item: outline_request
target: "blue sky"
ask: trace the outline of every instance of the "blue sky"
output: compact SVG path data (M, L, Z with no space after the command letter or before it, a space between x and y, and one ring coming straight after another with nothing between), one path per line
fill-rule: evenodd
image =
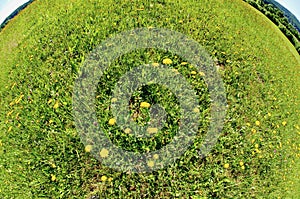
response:
M30 0L0 0L0 24L4 21L7 16L8 16L16 9L21 5L29 1ZM293 13L298 19L300 22L300 0L275 0L281 4Z
M2 0L0 3L0 12L2 10L9 1L10 0Z
M285 7L297 17L300 22L300 0L275 0L279 3Z

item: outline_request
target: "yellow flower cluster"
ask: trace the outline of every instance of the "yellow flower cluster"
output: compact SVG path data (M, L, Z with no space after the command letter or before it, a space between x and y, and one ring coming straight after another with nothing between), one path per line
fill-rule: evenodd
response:
M255 122L256 126L260 126L260 121L257 121Z
M163 60L163 64L169 65L172 64L172 60L168 58L167 58Z
M107 149L103 148L100 152L100 157L104 158L108 157L109 153L109 151Z
M153 134L158 132L158 129L157 128L153 128L149 127L148 129L147 127L147 131L149 134Z
M227 163L225 163L224 166L225 169L227 169L231 166Z
M128 134L132 132L133 131L129 128L127 128L123 131L127 134Z
M56 181L56 176L52 174L51 175L51 181Z
M154 167L155 163L153 160L151 160L147 162L147 165L150 167Z
M147 102L141 102L140 105L140 107L145 108L149 108L150 106L151 105Z
M199 108L195 108L194 107L193 112L198 113L200 112Z
M103 175L101 178L102 183L103 182L107 182L106 181L110 182L114 179L110 177L108 179L107 176Z
M57 109L59 106L59 102L57 100L53 107L55 109Z
M152 63L152 66L157 67L159 66L159 63Z
M87 145L85 148L85 152L87 152L87 153L91 151L92 149L92 145Z
M243 161L240 161L239 164L240 165L242 170L246 169L245 168L244 163Z
M114 125L116 123L116 119L112 118L111 118L108 123L110 125Z

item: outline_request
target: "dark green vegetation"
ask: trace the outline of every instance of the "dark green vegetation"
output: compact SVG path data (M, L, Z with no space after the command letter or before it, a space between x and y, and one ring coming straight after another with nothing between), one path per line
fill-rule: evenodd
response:
M278 26L278 27L285 35L295 47L299 54L300 54L300 41L299 22L294 16L294 18L289 15L287 17L286 13L288 12L286 9L276 2L269 0L244 0L267 16L272 22ZM283 11L279 10L283 8ZM277 7L280 6L279 8Z
M88 0L90 1L36 0L7 25L0 33L1 95L0 166L0 198L86 198L97 195L101 198L264 198L298 198L300 185L299 180L300 132L299 115L300 59L295 49L284 35L264 16L243 1L233 0L174 1L162 0L147 2L123 0L119 1ZM150 49L133 52L116 60L108 71L104 80L99 83L99 89L97 94L99 115L107 115L99 120L106 129L119 134L116 143L130 150L148 150L145 143L132 144L131 149L126 143L135 140L108 123L111 118L109 94L113 83L126 69L145 63L162 63L166 57L172 60L171 68L178 69L191 83L195 90L200 91L202 120L196 141L183 156L172 165L156 172L145 174L122 173L106 167L87 153L76 131L72 114L72 96L74 81L81 65L92 49L105 39L117 33L139 27L160 27L178 31L189 36L203 45L219 66L226 90L229 107L224 128L217 144L207 157L199 157L197 151L201 145L201 139L206 130L207 92L200 73L193 75L193 68L181 58L171 53ZM168 106L168 99L164 96L170 91L159 87L153 87L148 91ZM139 99L154 103L141 92L134 95ZM177 102L172 96L169 105ZM161 132L161 139L170 139ZM138 115L139 122L143 121L143 115ZM147 110L141 109L141 113L147 115ZM139 111L138 104L132 104Z

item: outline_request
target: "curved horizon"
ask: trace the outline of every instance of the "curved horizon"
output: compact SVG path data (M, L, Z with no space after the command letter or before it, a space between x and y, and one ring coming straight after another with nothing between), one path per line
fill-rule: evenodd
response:
M30 1L31 0L2 0L0 3L0 25L2 25L2 24L7 18L8 17L16 10L21 6Z
M30 1L31 0L4 0L0 1L0 24L1 26L3 22L16 10L21 6L26 3ZM300 21L300 1L290 0L274 0L277 2L287 9Z

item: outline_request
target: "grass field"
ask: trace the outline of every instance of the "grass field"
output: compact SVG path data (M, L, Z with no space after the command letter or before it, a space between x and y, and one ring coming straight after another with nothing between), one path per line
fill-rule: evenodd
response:
M89 198L93 196L101 198L300 198L299 166L300 148L300 124L299 119L300 57L288 39L263 15L241 0L228 0L176 1L166 0L144 1L80 0L64 1L37 0L27 7L0 32L0 56L1 70L0 93L1 97L0 138L0 198ZM109 125L112 115L109 109L111 91L120 76L130 69L145 63L163 63L166 58L173 60L168 66L179 71L189 82L200 96L202 117L199 121L199 131L193 144L173 165L151 173L141 173L121 172L104 166L87 151L76 130L72 113L72 98L74 83L80 67L91 51L105 39L123 31L139 27L159 27L177 31L189 36L201 44L211 56L219 67L226 91L228 107L225 124L221 135L215 147L206 157L199 156L198 152L209 121L209 96L201 74L194 74L194 68L182 58L169 52L152 49L138 50L120 57L112 64L99 83L97 94L97 111L100 125L104 127L109 138L117 145L131 151L146 151L155 149L160 146L152 140L138 140L122 131L114 125ZM176 99L166 96L169 91L158 86L151 86L146 96L142 91L136 93L133 107L139 109L138 104L144 100L151 104L151 96L155 96L161 103L171 107L168 112L176 116ZM168 143L176 132L176 126L168 132L159 132L155 139ZM143 123L144 116L139 116L136 121ZM147 110L140 111L147 116Z

